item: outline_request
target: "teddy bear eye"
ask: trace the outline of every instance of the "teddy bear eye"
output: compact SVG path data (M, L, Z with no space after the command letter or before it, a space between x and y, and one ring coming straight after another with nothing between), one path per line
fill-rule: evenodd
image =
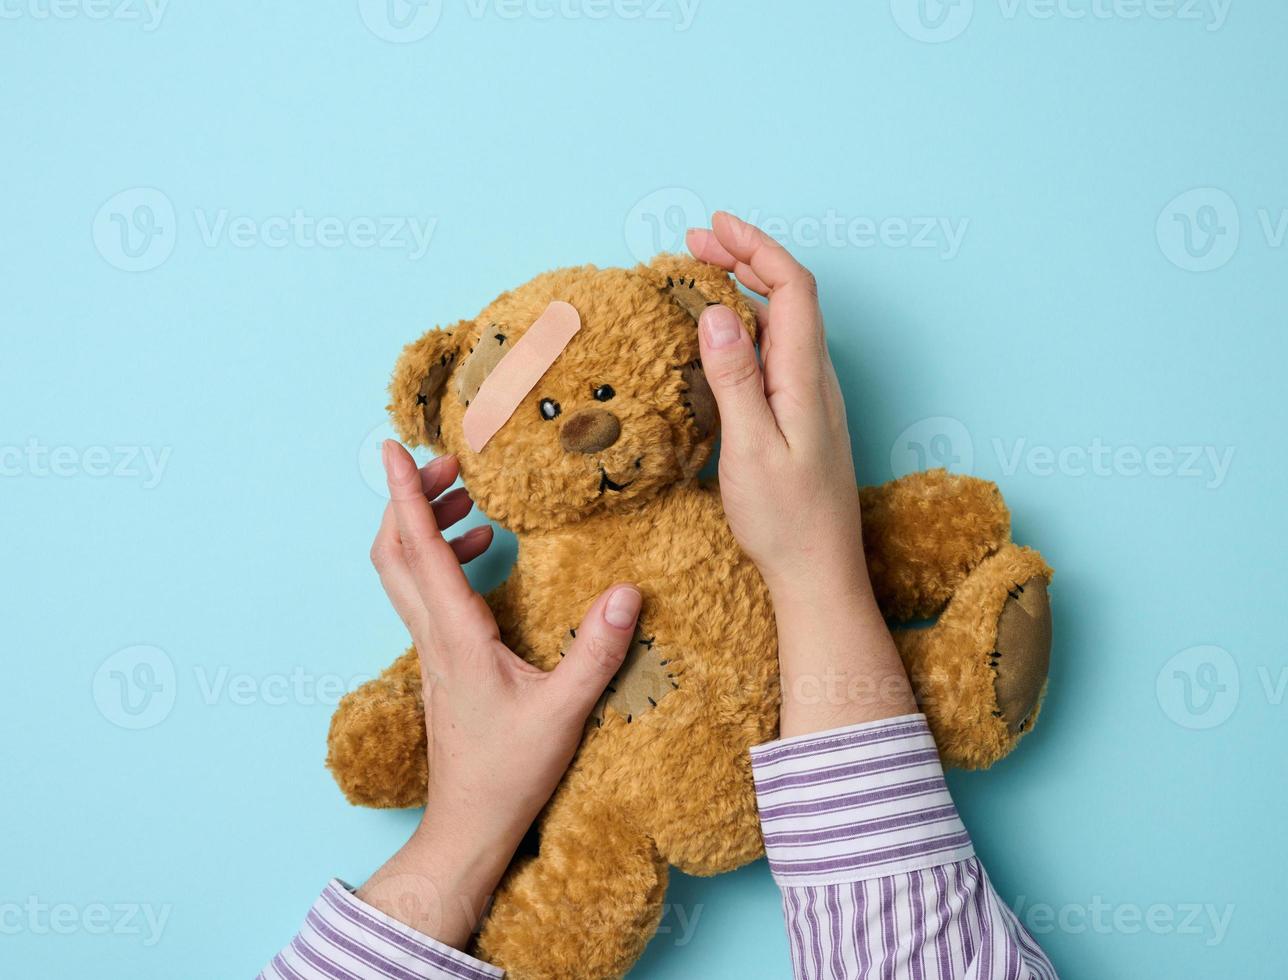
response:
M543 419L548 420L552 420L561 413L561 408L558 402L548 398L541 400L539 407Z
M615 395L615 391L611 385L604 384L597 387L593 390L593 397L600 402L612 399Z

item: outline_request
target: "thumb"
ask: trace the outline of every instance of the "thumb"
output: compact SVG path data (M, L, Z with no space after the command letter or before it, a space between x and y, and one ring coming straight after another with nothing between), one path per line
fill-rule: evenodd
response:
M599 596L587 611L575 633L575 638L566 655L552 673L553 683L559 688L566 702L574 705L581 716L587 715L623 662L633 635L642 601L640 590L628 583L620 583L611 587Z
M723 446L739 451L763 445L767 439L777 435L777 425L765 395L763 378L752 339L733 310L723 304L705 307L699 322L699 336L703 370L720 411Z

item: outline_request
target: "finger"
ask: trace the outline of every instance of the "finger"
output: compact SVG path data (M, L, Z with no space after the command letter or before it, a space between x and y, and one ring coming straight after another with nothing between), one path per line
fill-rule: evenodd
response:
M549 682L558 693L559 699L581 718L585 717L623 662L633 636L642 602L641 594L635 585L620 583L611 587L599 596L587 611L565 656L550 675Z
M436 525L440 530L444 530L452 526L468 515L473 507L473 501L465 488L457 488L432 503L432 507Z
M821 312L815 279L783 246L758 228L724 212L717 212L713 219L713 232L723 247L741 263L745 263L766 284L771 306L760 337L764 359L767 392L771 398L781 392L801 394L808 389L818 387L826 349Z
M722 431L722 452L746 453L782 438L766 397L764 383L753 342L736 314L725 305L712 305L703 310L699 323L699 339L703 370L719 409Z
M734 274L744 286L762 295L769 295L769 288L752 269L747 263L740 261L724 248L710 229L694 228L686 231L686 243L695 258L718 266Z
M387 505L370 552L370 559L379 577L382 587L398 615L411 632L415 632L423 619L425 610L413 577L404 559L392 505Z
M446 612L452 606L468 600L473 592L452 549L444 539L435 521L433 510L423 491L423 481L410 455L402 446L388 439L383 447L388 486L403 557L423 602L431 611ZM453 467L454 462L450 456L429 465Z
M420 476L423 492L426 497L432 500L436 498L454 482L459 475L459 460L453 455L449 454L435 459L420 469Z
M746 263L754 274L774 293L780 290L792 290L805 293L806 298L816 298L813 276L782 245L762 230L726 212L720 211L713 216L712 231L720 246L737 262Z
M453 539L449 543L459 563L463 565L473 560L485 552L490 546L493 540L493 528L489 525L480 525Z

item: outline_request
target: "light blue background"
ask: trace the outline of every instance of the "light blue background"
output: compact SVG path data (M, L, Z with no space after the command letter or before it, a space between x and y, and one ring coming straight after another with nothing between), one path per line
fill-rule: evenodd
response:
M329 874L359 881L401 842L414 818L349 808L321 764L332 698L279 688L295 674L333 685L382 668L405 643L365 558L382 503L369 484L389 371L400 345L434 323L472 315L496 293L554 264L629 264L717 206L772 223L817 275L865 482L883 481L921 455L1001 482L1017 531L1056 566L1057 636L1049 697L1036 733L992 772L951 777L958 802L1002 897L1030 921L1065 978L1282 976L1285 626L1285 261L1278 221L1288 203L1287 8L1271 0L1131 17L1131 0L1056 7L988 0L917 14L913 2L776 4L701 0L688 24L675 5L552 8L450 0L410 22L420 41L381 40L381 4L171 2L159 22L95 19L80 0L50 18L43 0L4 0L0 32L0 323L0 524L3 624L0 975L156 978L250 976L287 940ZM633 977L775 977L788 975L776 890L763 863L714 881L674 877L671 896L698 925L687 943L673 914ZM330 248L289 232L282 247L203 238L203 223L293 215L436 220L427 252L364 246L360 226ZM128 715L110 671L132 673L138 644L176 672L140 717ZM910 247L889 219L929 219L966 229L959 249ZM153 946L113 907L124 902L169 913ZM1224 474L1186 475L1187 446L1234 453ZM134 273L113 214L142 222ZM507 538L474 578L495 583L514 554ZM1121 452L1096 474L1077 452L1097 443ZM129 452L167 453L158 483ZM60 931L27 905L69 905ZM886 223L884 240L863 244L863 219ZM102 936L94 904L106 903L113 930ZM160 235L140 240L150 205ZM1129 451L1155 449L1149 474Z

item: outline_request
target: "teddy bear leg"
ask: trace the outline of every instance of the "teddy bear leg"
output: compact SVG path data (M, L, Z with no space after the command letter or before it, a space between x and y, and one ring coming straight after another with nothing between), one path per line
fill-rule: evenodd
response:
M932 628L895 630L895 638L921 708L927 718L945 764L965 768L984 768L1006 755L1033 725L1045 687L1052 632L1047 587L1052 573L1038 553L1010 543L978 565L957 590L938 622Z
M338 705L329 727L327 765L347 799L353 804L381 808L401 808L425 805L428 772L426 731L417 653L412 647L379 676L346 695Z
M1009 540L1010 516L998 488L992 482L939 469L914 473L878 486L860 488L864 547L876 597L885 617L897 621L929 618L939 613L970 572Z
M504 969L509 980L595 980L620 977L628 971L658 927L667 881L667 867L652 842L617 807L587 800L564 798L553 803L541 827L540 852L536 857L516 862L502 881L477 941L478 956Z

